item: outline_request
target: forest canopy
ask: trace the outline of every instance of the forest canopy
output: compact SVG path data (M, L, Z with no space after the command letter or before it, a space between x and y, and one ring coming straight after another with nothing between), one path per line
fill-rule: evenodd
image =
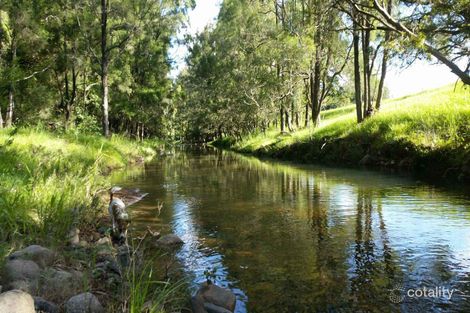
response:
M181 77L180 82L185 92L184 105L184 120L190 136L198 138L228 136L240 138L246 134L275 127L283 132L319 124L321 110L355 103L358 122L380 111L382 99L388 95L386 84L387 71L391 65L409 64L418 58L426 58L443 63L465 84L469 84L469 30L470 5L468 1L406 1L350 0L346 1L326 0L285 0L265 1L225 0L222 5L217 24L207 28L195 38L188 61L188 67Z
M0 5L0 127L38 124L59 130L101 133L106 137L119 132L137 138L156 137L167 139L209 140L226 135L237 137L275 127L282 132L319 125L322 110L334 108L356 103L357 123L380 111L382 101L388 94L386 79L389 66L412 62L418 58L427 58L445 65L465 84L470 84L469 68L470 4L467 0L433 1L387 0L224 0L217 21L193 37L185 38L189 49L186 67L176 80L168 77L173 64L168 52L179 31L185 24L188 11L195 6L194 0L76 0L47 1L41 0L4 0Z

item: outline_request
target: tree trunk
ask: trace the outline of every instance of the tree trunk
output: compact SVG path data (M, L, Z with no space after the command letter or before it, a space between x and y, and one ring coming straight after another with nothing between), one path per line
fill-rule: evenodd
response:
M319 52L316 52L316 57L313 74L311 74L311 84L310 82L311 90L312 120L314 127L319 126L320 113L321 111L319 99L320 97L320 76L321 68L319 57Z
M362 107L361 84L360 70L359 53L359 36L356 23L354 23L353 37L354 71L355 97L356 110L357 120L358 123L362 122L363 118L362 111ZM355 15L355 12L352 13Z
M285 131L284 114L284 109L281 103L280 114L280 131L283 132Z
M3 129L4 125L3 116L2 118L1 106L0 109L0 129Z
M14 94L13 85L12 83L9 89L9 99L8 106L6 114L6 120L5 125L7 128L12 126L13 124L13 120L14 102Z
M109 129L109 94L108 79L109 57L109 52L107 46L107 28L108 8L109 0L101 0L101 50L102 54L101 65L101 72L102 94L102 132L105 137L109 137L110 134Z
M386 30L388 31L385 31L385 36L384 40L385 42L383 50L383 56L381 70L381 75L378 88L378 92L376 102L375 108L377 111L380 110L382 98L383 96L383 89L387 71L388 54L388 50L387 45L390 39L390 31ZM387 10L389 14L391 13L392 5L392 1L388 0L387 5Z
M305 128L309 127L309 120L310 122L309 113L309 109L310 107L308 101L305 106Z
M315 127L319 125L320 114L321 110L320 93L321 74L322 70L321 57L322 57L323 49L321 42L321 38L320 27L315 30L315 35L314 39L315 43L315 56L313 72L310 77L311 81L310 85L311 87L311 94L312 114L312 118L313 126ZM319 17L318 12L315 16Z
M293 131L292 126L290 121L289 110L287 109L284 110L285 114L285 120L286 126L290 133L291 132Z
M363 71L363 83L364 81L363 90L363 117L365 118L369 116L370 114L371 99L370 98L370 76L369 72L370 60L370 30L363 30L362 33ZM363 23L364 29L369 27L367 18L364 16Z
M63 50L65 62L64 79L65 89L65 93L63 103L63 107L65 114L65 130L68 130L68 124L70 116L70 91L69 87L68 70L68 56L67 43L65 34L64 33Z
M73 108L77 94L77 76L78 76L75 65L76 53L77 48L76 45L76 40L73 44L72 51L73 49L72 72L72 77L71 75L72 82L71 91L69 86L68 65L68 53L66 37L64 33L64 46L65 62L66 66L64 75L65 87L65 101L64 105L65 117L65 130L68 130L72 114Z
M7 128L12 126L13 124L13 118L15 102L14 101L14 82L12 81L11 80L9 88L8 105L6 113L5 121L5 125ZM12 39L11 49L10 64L11 68L13 68L16 60L17 50L16 44L16 40Z
M294 99L291 99L291 106L290 111L291 123L290 123L293 128L296 123L295 119L296 117L295 107L295 103ZM298 121L297 124L298 126Z

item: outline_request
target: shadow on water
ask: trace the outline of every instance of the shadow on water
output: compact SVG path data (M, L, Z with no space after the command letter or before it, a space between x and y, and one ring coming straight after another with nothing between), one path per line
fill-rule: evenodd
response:
M138 231L148 227L178 234L186 242L177 255L191 282L193 291L205 280L208 272L215 277L216 283L232 290L237 296L237 312L469 312L470 234L470 200L464 195L421 184L410 179L366 171L305 166L260 160L228 152L201 148L190 151L176 150L174 154L149 165L139 174L125 173L115 179L117 183L146 190L151 195L133 208L133 227ZM165 203L162 213L158 218L154 209L158 201ZM427 294L419 297L426 287ZM451 298L445 290L453 291Z

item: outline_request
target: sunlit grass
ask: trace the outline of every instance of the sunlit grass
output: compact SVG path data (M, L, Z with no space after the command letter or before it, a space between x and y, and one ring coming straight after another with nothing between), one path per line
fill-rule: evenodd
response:
M235 144L233 148L240 151L248 152L281 150L294 144L303 143L325 139L354 137L371 138L381 142L404 140L414 145L418 148L428 148L435 149L445 147L454 147L462 145L470 137L470 89L459 85L454 92L454 85L424 92L414 95L386 101L380 112L358 125L356 121L354 105L349 105L344 107L323 112L320 126L316 128L301 129L289 134L281 134L277 129L245 138Z
M65 244L67 234L72 224L84 223L95 218L101 209L95 195L96 191L109 185L108 177L104 175L113 169L123 167L138 157L152 157L155 153L151 144L136 143L122 137L116 136L109 140L96 136L69 134L60 135L36 129L9 129L0 131L0 240L3 246L0 250L4 253L18 245L33 243L56 244Z

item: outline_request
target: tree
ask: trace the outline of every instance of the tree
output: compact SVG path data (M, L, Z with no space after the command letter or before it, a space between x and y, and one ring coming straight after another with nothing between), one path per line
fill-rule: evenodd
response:
M430 54L445 65L466 84L470 84L470 76L468 72L470 68L470 60L468 60L468 50L467 46L469 39L468 25L469 21L468 6L468 1L464 0L452 0L448 4L440 1L423 4L418 1L400 1L405 5L410 5L413 9L411 15L406 17L394 17L392 13L387 9L385 5L376 0L367 1L366 2L349 0L362 17L367 17L379 23L380 27L400 34L409 39L409 43L418 49ZM458 59L466 59L467 65L465 70L460 69L456 62ZM442 46L436 47L432 44L437 44Z

